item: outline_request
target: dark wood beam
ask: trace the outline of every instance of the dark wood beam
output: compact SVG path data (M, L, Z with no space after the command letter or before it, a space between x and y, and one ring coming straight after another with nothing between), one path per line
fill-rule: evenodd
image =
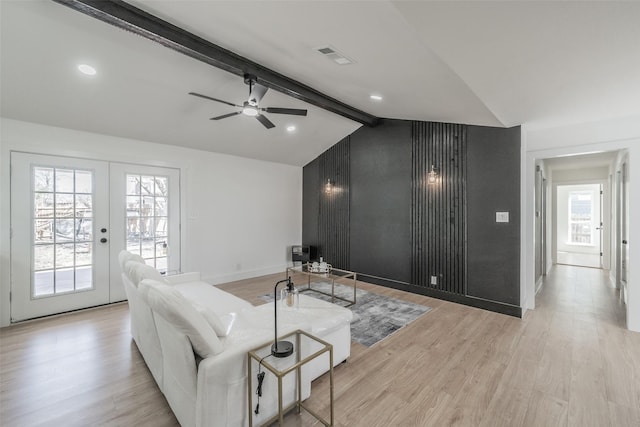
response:
M295 98L366 125L375 126L378 122L378 118L332 98L312 88L221 47L129 4L120 0L52 0L77 11L154 41L188 56L242 77L246 73L256 75L260 84Z

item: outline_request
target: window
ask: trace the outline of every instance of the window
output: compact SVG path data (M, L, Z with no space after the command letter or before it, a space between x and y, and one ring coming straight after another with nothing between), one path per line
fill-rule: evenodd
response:
M33 260L32 271L34 276L32 294L34 298L92 289L93 285L92 261L93 243L93 172L88 170L48 167L32 167L33 235Z
M593 233L594 229L593 225L594 195L593 191L586 191L570 191L569 194L569 244L593 245Z
M126 201L127 228L126 232L127 250L142 256L148 264L153 266L161 272L167 272L167 256L169 242L168 229L168 177L164 176L126 174L127 192Z

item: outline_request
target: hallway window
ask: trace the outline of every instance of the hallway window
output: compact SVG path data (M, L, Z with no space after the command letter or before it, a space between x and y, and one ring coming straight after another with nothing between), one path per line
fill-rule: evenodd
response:
M589 191L569 191L569 243L589 245L593 244L593 209L594 203L593 196L593 192Z

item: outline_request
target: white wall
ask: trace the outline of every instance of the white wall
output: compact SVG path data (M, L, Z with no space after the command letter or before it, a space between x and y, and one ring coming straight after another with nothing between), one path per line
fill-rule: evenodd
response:
M522 133L521 179L522 232L521 247L521 303L524 310L535 308L534 257L534 203L533 192L535 181L535 164L536 160L563 155L581 154L596 151L612 151L626 149L629 156L630 174L630 218L640 215L640 182L633 171L640 163L640 117L636 116L595 123L580 124L545 130L530 130L523 126ZM640 332L640 274L630 270L628 280L627 328ZM629 242L640 241L640 228L631 222L629 232ZM635 250L630 246L629 251L630 265L640 265L640 250Z
M292 244L301 244L302 216L302 168L171 146L45 126L1 118L0 137L0 325L5 326L10 322L9 305L10 277L9 271L10 241L9 237L10 217L10 151L19 151L179 168L181 172L182 271L200 271L204 280L214 284L283 271L289 258L288 249Z

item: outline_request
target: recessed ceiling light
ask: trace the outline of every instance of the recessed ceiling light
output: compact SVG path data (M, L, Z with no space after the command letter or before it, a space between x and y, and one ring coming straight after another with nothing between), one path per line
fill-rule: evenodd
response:
M296 126L292 125L291 125L286 128L286 130L289 132L294 132L296 130Z
M82 73L86 75L90 75L91 76L96 75L97 72L95 68L89 65L85 64L79 64L77 68Z
M372 94L371 96L370 94L370 99L376 101L380 101L384 98L381 97L383 96L377 95Z

